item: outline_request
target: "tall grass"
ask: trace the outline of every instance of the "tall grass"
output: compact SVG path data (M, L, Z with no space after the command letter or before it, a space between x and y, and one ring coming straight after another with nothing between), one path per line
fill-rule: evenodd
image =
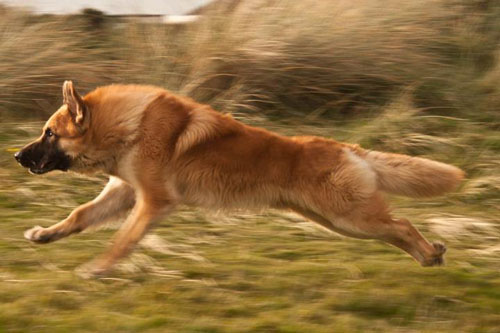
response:
M133 82L157 84L227 111L257 111L281 115L337 116L377 110L409 87L413 88L417 106L457 110L470 105L472 95L488 95L484 102L492 102L489 92L496 91L495 80L499 33L495 33L500 12L493 1L425 0L419 1L371 0L337 1L248 0L243 1L220 1L198 22L186 27L176 27L148 24L121 24L108 21L93 30L94 16L63 18L35 18L19 11L3 8L0 12L0 96L5 109L26 103L26 97L47 101L58 94L57 87L63 79L73 78L86 89L109 82Z
M241 2L229 13L223 5L215 8L198 24L187 31L174 37L170 34L147 33L147 38L135 29L128 38L131 50L139 50L144 57L134 57L135 63L145 64L147 79L153 77L158 83L224 108L256 109L260 111L319 115L331 112L347 112L372 109L374 105L381 105L409 85L423 85L432 80L442 82L448 78L443 74L448 66L442 50L454 43L450 24L459 14L460 6L445 6L446 1L331 1L270 1L254 0Z
M107 50L89 48L79 20L53 17L35 17L27 12L0 7L0 109L2 113L9 111L15 113L22 111L39 112L46 113L53 112L52 103L59 98L61 82L66 79L75 79L82 84L83 88L88 88L111 80L111 74L116 65L112 60L106 58Z

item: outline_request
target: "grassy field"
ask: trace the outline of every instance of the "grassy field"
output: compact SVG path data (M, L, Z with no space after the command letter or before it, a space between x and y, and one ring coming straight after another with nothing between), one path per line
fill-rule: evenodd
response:
M431 239L442 239L448 244L447 267L421 269L408 255L380 242L348 239L326 231L292 214L270 211L257 214L240 213L221 215L184 208L164 221L142 243L131 258L124 260L113 274L105 278L87 281L75 276L74 269L103 251L113 230L89 232L46 245L34 245L23 239L23 231L35 225L47 226L65 217L71 209L96 195L105 182L104 177L86 178L72 174L57 173L43 176L30 175L16 164L10 151L37 135L42 123L35 121L24 123L3 122L0 126L0 174L2 181L0 195L0 332L250 332L498 332L500 325L500 280L498 195L478 200L466 188L449 197L425 201L394 198L395 214L409 218ZM246 121L285 133L337 133L336 137L348 139L366 127L347 123L302 126L251 119Z
M464 332L500 332L500 81L500 5L494 0L366 0L344 1L244 0L234 7L226 0L197 23L181 29L161 25L125 24L90 10L79 16L37 16L0 6L0 332ZM48 226L64 218L72 209L96 196L107 181L102 174L88 178L65 172L33 177L15 163L12 153L37 136L45 118L61 103L60 86L65 79L74 79L82 94L99 85L115 82L156 84L206 103L243 121L288 135L315 134L360 144L366 148L422 156L453 164L467 171L467 178L457 191L441 198L418 200L393 197L394 215L410 219L430 240L442 240L448 245L447 266L421 269L407 254L380 242L349 239L333 234L288 212L268 211L258 213L240 212L224 215L184 208L164 220L110 276L95 280L81 280L73 270L104 251L117 225L67 238L49 245L34 245L23 239L23 232L35 225Z

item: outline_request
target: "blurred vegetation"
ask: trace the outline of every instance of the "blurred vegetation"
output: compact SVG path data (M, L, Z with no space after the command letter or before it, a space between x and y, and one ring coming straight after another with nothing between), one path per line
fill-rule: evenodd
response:
M24 106L31 111L38 108L30 103L41 100L55 102L59 96L58 88L62 79L72 78L86 90L111 82L145 82L163 86L173 91L188 95L226 111L255 112L283 116L297 115L343 117L375 112L411 86L417 107L447 114L472 114L484 119L499 102L497 82L499 73L500 7L496 1L480 0L435 0L413 1L380 0L330 1L249 0L234 5L233 1L221 1L196 23L185 26L136 23L105 15L97 10L87 9L77 16L33 16L28 13L6 8L1 8L0 46L0 80L2 109ZM44 112L50 113L52 109L41 106ZM470 112L471 106L482 112Z
M251 0L218 2L195 24L176 26L131 22L89 9L76 16L36 16L20 10L0 7L0 274L0 332L90 331L157 332L497 332L500 325L500 211L500 4L494 0L429 0L415 1L373 0L333 1ZM35 177L16 165L11 153L39 134L42 123L61 103L60 88L65 79L73 79L82 93L111 82L156 84L204 102L243 121L288 135L313 134L358 143L367 148L424 156L457 165L467 171L467 179L456 193L431 200L394 199L395 215L409 217L430 239L440 238L448 244L448 267L423 270L402 252L379 242L345 239L319 229L311 223L284 212L214 216L186 209L167 219L110 278L85 282L72 275L76 267L104 250L112 231L86 233L45 246L35 246L22 239L22 232L36 224L47 226L65 217L71 209L97 195L105 179L58 173Z

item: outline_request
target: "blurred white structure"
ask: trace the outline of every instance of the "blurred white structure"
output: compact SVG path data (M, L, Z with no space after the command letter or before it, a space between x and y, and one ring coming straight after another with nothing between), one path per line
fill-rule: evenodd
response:
M99 10L108 15L117 16L161 16L163 17L174 16L178 17L172 20L180 21L184 20L186 21L193 20L193 17L182 19L178 16L184 16L212 2L212 0L0 0L0 4L19 7L25 7L32 10L38 14L78 14L82 9L91 8Z

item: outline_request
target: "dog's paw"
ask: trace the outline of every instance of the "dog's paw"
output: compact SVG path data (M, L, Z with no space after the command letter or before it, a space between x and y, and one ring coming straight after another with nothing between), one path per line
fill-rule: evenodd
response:
M44 228L40 226L36 226L26 231L25 230L24 236L26 239L36 243L47 243L52 241L55 240L55 234L50 232L47 228Z
M435 241L437 242L433 242L432 244L436 252L436 255L441 255L441 256L445 253L447 249L445 244L439 241Z
M79 277L83 279L89 280L90 279L97 279L103 277L108 273L109 270L110 269L102 265L95 261L91 261L80 266L75 269L75 274Z
M432 245L434 248L434 252L431 257L428 258L422 265L427 267L430 266L441 266L445 264L444 258L443 256L445 253L447 249L445 245L441 242L436 241L438 242L433 242Z

